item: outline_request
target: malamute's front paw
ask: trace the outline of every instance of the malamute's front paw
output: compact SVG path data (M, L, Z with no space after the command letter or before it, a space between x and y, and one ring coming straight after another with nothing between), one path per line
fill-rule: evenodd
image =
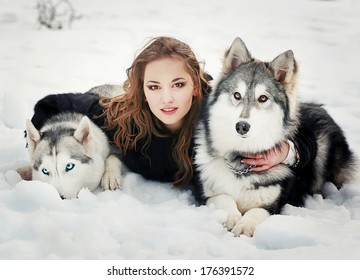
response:
M238 214L234 214L228 215L226 222L223 223L223 226L227 228L227 230L231 231L235 226L237 224L238 224L241 219L242 215L240 213Z
M119 159L114 155L109 155L105 162L105 170L101 180L101 188L104 190L113 190L120 189L121 187L121 163Z
M246 218L236 224L235 226L231 231L236 237L240 236L242 234L252 237L254 233L257 223L252 222L250 221L246 221Z
M252 237L254 233L256 226L262 222L270 216L269 212L266 210L262 208L253 208L246 212L241 219L235 226L232 230L232 232L235 236L239 236L242 234Z

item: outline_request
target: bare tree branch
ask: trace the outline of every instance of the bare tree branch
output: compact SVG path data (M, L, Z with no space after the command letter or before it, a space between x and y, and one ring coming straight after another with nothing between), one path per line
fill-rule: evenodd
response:
M43 26L50 29L56 29L71 28L73 21L81 18L81 15L77 15L75 10L73 6L69 0L58 0L55 4L50 0L38 0L36 7L38 11L38 16L37 18L40 28Z

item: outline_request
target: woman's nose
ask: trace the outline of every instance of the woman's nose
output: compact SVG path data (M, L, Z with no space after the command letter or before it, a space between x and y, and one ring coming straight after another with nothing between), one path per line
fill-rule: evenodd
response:
M173 102L174 100L173 95L170 89L164 89L162 93L162 103L164 104L168 104Z

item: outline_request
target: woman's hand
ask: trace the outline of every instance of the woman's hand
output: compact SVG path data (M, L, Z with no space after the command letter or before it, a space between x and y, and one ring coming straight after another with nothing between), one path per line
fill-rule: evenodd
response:
M280 147L277 148L273 148L265 153L261 154L251 155L241 155L245 158L243 158L242 162L246 164L252 165L255 166L251 168L251 171L257 172L261 171L265 171L281 163L286 159L289 152L290 147L288 143L289 142L283 142Z

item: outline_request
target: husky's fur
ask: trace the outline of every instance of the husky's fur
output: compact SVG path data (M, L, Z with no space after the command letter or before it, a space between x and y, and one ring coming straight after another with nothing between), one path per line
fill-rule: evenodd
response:
M124 93L124 90L122 86L121 85L113 84L105 84L103 85L97 86L92 88L85 93L88 93L95 94L99 96L100 97L108 96L112 97L116 96L121 95Z
M225 54L222 73L210 96L205 101L195 137L195 163L200 182L200 192L208 204L226 210L228 216L224 225L237 236L244 234L252 237L256 226L272 214L279 213L286 202L298 206L303 205L305 195L319 192L326 181L333 182L338 188L351 179L355 164L354 157L340 128L320 105L311 103L300 103L296 98L295 89L298 66L292 51L284 52L268 64L254 59L240 38L236 38L230 48ZM299 125L315 134L318 148L316 158L296 176L290 167L284 164L280 164L264 172L247 172L247 166L241 162L243 154L263 153L287 140L292 140L296 137Z
M17 170L22 178L28 180L39 180L53 185L58 191L61 197L66 198L74 198L82 188L87 188L92 191L100 185L103 190L114 190L121 187L121 173L123 168L118 156L121 152L110 145L106 136L99 127L92 122L87 116L76 113L64 112L51 117L38 131L29 119L27 120L26 127L26 137L31 166L22 167ZM107 96L112 97L122 94L124 89L119 85L104 84L92 88L84 94L95 94L101 97Z
M76 198L81 188L87 188L92 191L100 185L105 190L109 189L114 190L120 188L121 182L121 164L119 160L115 155L111 155L108 140L105 134L86 116L76 113L60 113L49 119L39 131L33 125L30 120L27 121L26 126L28 149L32 171L32 179L46 182L54 186L57 190L62 198Z

